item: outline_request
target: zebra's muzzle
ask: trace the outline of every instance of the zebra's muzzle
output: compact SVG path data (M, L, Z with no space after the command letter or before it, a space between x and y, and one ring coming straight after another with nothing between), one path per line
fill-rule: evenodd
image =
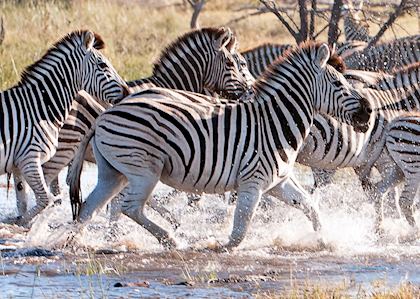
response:
M358 111L353 114L352 120L354 129L356 132L360 132L364 133L368 130L369 126L369 122L372 111L372 109L370 103L367 99L363 98L360 101L360 107Z

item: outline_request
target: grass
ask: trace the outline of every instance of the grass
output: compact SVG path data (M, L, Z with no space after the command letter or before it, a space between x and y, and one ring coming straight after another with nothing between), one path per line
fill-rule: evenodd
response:
M21 71L40 57L51 44L66 33L79 28L89 28L101 34L107 45L105 52L121 75L128 80L136 79L147 76L151 73L152 63L158 56L162 48L181 34L189 30L189 25L191 10L188 6L170 6L157 9L148 7L126 0L101 0L93 1L85 0L49 1L45 0L19 1L9 1L0 1L0 11L4 18L6 33L6 37L0 48L0 88L5 89L10 87L18 81ZM256 46L264 42L293 43L291 36L272 14L260 15L229 25L238 35L241 49ZM222 26L245 12L234 12L234 9L247 4L257 4L256 0L213 0L208 2L199 19L201 26ZM418 33L418 22L416 16L405 16L397 21L405 28L397 27L397 34L401 35ZM393 36L391 30L387 36ZM320 39L325 41L325 34ZM292 17L297 18L297 12ZM319 29L324 23L319 23Z
M372 290L365 290L362 286L358 286L357 291L352 291L356 286L351 287L346 281L334 286L330 286L321 284L314 284L309 282L302 286L292 286L289 290L281 291L262 291L255 294L255 299L322 299L345 298L354 298L363 299L367 298L374 299L413 299L420 298L420 286L415 286L409 283L403 283L393 288L382 286L381 290L374 289Z

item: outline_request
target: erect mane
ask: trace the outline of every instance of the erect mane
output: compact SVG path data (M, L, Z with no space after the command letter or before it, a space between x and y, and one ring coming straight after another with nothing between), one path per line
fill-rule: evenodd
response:
M321 42L310 41L306 41L302 43L297 47L293 47L285 52L283 55L278 57L266 70L260 77L256 82L267 80L279 65L283 64L286 60L287 61L293 60L294 57L299 55L303 52L310 52L318 49L324 44ZM332 52L331 47L330 49L331 54L327 63L333 67L338 71L342 73L346 70L346 66L343 60L336 52Z
M391 73L392 75L403 74L408 74L414 71L420 71L420 61L401 67L402 68L393 69Z
M77 30L67 34L52 45L41 58L32 64L28 66L22 71L19 83L17 84L21 84L27 80L29 76L42 60L44 60L50 54L58 49L61 45L66 44L74 44L75 41L82 41L82 39L89 30ZM94 38L95 38L93 46L95 49L100 50L104 48L105 44L102 38L98 33L94 33Z
M153 74L158 71L158 69L161 64L162 60L166 57L168 57L170 53L172 53L188 40L193 39L198 35L205 35L210 36L214 35L219 32L220 28L208 27L190 31L180 36L174 41L168 45L162 50L160 55L158 59L154 62L153 67Z

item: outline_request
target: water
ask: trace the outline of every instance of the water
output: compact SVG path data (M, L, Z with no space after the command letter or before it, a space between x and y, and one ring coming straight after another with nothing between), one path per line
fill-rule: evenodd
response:
M394 216L385 219L385 236L379 239L374 233L374 206L366 201L361 188L354 176L348 172L342 172L333 185L316 191L313 198L319 201L323 227L322 236L326 244L320 247L318 235L312 231L311 225L301 212L271 198L265 209L259 207L246 238L236 251L229 253L214 253L201 250L218 242L226 242L231 231L234 207L220 196L206 195L196 207L189 207L187 197L182 194L163 204L179 222L181 226L172 234L178 245L175 251L164 250L153 237L128 218L122 216L117 224L109 224L106 211L101 212L82 233L77 235L66 249L61 249L67 240L67 233L72 227L70 205L65 192L62 205L50 208L38 217L29 231L11 225L0 225L0 298L11 298L43 297L47 298L114 297L179 297L210 298L223 297L244 298L267 292L286 290L294 287L311 285L344 286L349 294L356 294L362 289L368 293L395 286L406 281L420 286L420 239L409 240L412 232L406 222ZM16 214L15 197L12 191L6 201L5 176L0 179L0 219ZM95 167L89 167L82 178L84 185L84 196L95 186ZM147 210L148 216L171 232L171 226L152 210ZM160 184L156 190L157 196L162 198L173 189ZM303 171L299 177L304 181L310 180ZM416 219L420 224L420 213L416 212ZM65 173L60 178L64 185Z

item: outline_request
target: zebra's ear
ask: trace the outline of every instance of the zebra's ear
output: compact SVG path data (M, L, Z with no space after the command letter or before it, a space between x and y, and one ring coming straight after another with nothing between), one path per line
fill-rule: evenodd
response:
M226 28L222 27L220 28L219 28L215 36L214 45L215 49L217 50L221 50L222 48L227 46L231 41L232 37L232 33L230 29L231 28Z
M84 44L86 48L87 49L89 50L93 48L95 41L95 37L94 33L90 31L86 31L86 34L84 36Z
M236 37L237 36L232 35L232 36L229 43L226 46L227 50L231 53L233 53L237 50L238 44Z
M318 63L321 68L324 68L327 64L328 61L330 57L330 50L327 44L323 43L318 49L316 58Z

